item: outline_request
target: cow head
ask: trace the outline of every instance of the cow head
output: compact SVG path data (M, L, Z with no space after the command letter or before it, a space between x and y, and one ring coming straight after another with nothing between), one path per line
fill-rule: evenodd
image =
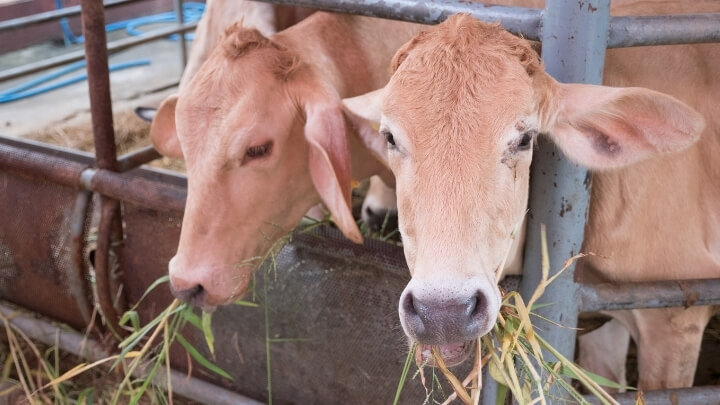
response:
M169 97L160 106L151 128L151 138L158 151L168 156L185 158L188 176L188 199L177 253L169 265L171 286L177 296L197 305L209 308L227 303L243 294L247 290L253 274L272 245L283 235L293 229L311 207L322 201L330 211L342 232L352 241L361 242L362 238L352 216L350 208L351 168L341 98L287 49L256 31L235 26L228 29L224 38L203 66L178 95Z
M470 348L469 342L488 332L495 323L501 300L497 282L512 241L512 236L522 221L527 208L530 168L535 140L541 133L551 138L570 159L595 170L610 170L661 154L683 149L698 139L704 124L698 113L671 97L650 90L558 83L545 73L538 56L527 41L512 36L497 25L483 23L466 16L453 16L443 23L420 34L398 51L393 62L394 74L386 88L345 102L359 128L365 120L365 133L377 128L386 145L388 163L395 175L400 228L405 254L412 278L400 298L399 311L402 327L411 340L427 345L438 345L447 364L463 362Z

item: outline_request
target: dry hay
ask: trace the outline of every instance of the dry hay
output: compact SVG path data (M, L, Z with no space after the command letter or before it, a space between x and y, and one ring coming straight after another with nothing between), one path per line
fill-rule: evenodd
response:
M89 112L83 112L63 121L51 124L35 132L23 136L23 138L87 152L94 152L94 145L91 120ZM113 116L118 156L151 145L149 134L150 125L136 116L134 112L134 106L129 104L123 107L116 108ZM149 165L178 172L185 173L185 165L183 160L163 157L150 163Z

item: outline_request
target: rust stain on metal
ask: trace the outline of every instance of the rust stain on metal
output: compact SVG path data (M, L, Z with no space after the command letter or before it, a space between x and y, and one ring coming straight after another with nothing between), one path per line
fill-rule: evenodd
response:
M0 296L6 300L66 323L78 329L87 325L71 290L73 283L69 274L72 263L68 255L72 245L70 236L71 219L77 192L71 188L21 176L16 176L13 172L0 170L0 182L10 192L0 193L0 207L6 207L10 209L0 209L0 244Z
M115 308L114 301L115 293L112 288L110 279L113 275L113 269L118 264L115 244L113 240L113 228L119 219L118 215L120 210L119 202L115 200L103 198L101 204L101 216L97 239L97 245L95 257L95 262L96 284L98 303L108 326L121 336L123 331L122 329L118 327L119 315Z
M699 297L698 293L690 288L685 282L681 281L677 281L676 283L683 293L685 297L683 304L684 308L686 309L694 305L697 301Z
M90 288L86 281L87 269L85 259L85 233L88 216L88 211L92 194L87 191L82 191L78 194L72 214L70 228L70 256L69 265L66 274L69 292L73 297L86 324L90 324L93 307L91 299L92 295Z

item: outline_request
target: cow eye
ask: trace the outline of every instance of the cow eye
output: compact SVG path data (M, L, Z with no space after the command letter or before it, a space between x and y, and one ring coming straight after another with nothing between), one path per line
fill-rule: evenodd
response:
M388 131L385 131L382 133L385 138L387 142L390 146L395 147L396 145L394 138L392 133Z
M243 160L243 164L251 160L257 159L263 157L267 155L271 152L272 146L272 142L266 142L265 144L253 146L248 147L245 153Z
M537 132L535 131L528 131L524 133L523 133L522 137L519 143L518 144L518 150L529 150L532 145L532 143L533 139Z

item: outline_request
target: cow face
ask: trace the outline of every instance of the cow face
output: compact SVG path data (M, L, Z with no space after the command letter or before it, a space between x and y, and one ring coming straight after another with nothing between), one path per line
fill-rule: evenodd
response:
M185 158L188 176L188 197L178 250L169 267L172 288L177 296L190 302L208 308L227 303L240 296L247 290L253 274L272 245L283 235L292 230L313 205L324 202L347 237L357 242L362 240L350 210L350 161L340 98L308 70L287 49L256 32L233 25L208 60L179 95L168 98L160 107L151 129L151 137L156 148L165 155Z
M704 122L696 112L671 97L650 90L557 83L544 72L538 56L527 41L515 37L495 25L489 25L460 14L424 32L400 49L394 58L394 76L383 90L345 101L356 121L366 120L365 131L379 127L379 138L385 140L388 163L396 177L399 222L405 253L412 277L399 302L399 315L404 330L411 340L426 346L420 349L428 357L427 345L437 345L447 364L463 362L471 347L470 342L488 332L496 321L501 299L497 284L515 234L526 213L533 145L538 134L547 134L571 159L590 168L604 170L625 166L652 156L685 148L699 138Z

